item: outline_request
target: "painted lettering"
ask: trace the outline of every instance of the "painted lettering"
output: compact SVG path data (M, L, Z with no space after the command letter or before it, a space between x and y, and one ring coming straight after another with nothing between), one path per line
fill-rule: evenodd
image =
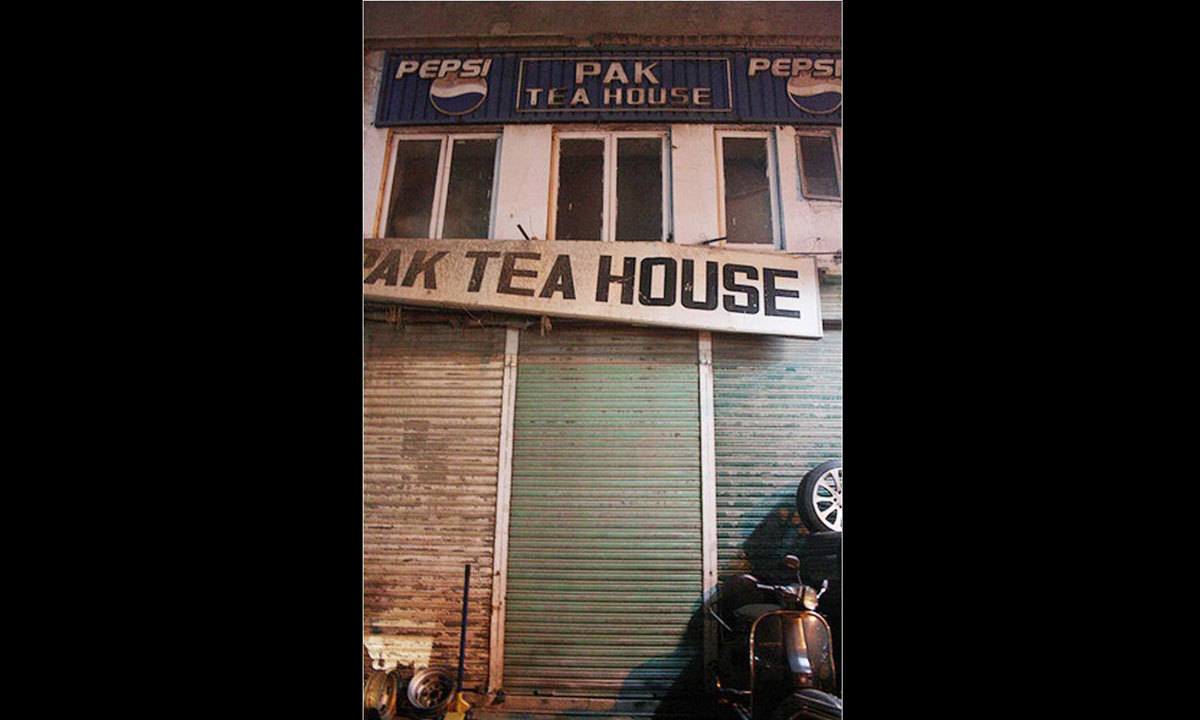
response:
M713 310L717 308L718 282L718 263L714 261L705 261L705 298L703 302L696 302L694 298L695 294L695 280L694 259L682 259L682 280L683 286L680 294L683 307L691 309Z
M462 63L462 70L458 76L462 78L471 78L478 77L481 72L481 67L482 59L468 59Z
M401 79L406 74L416 71L420 64L418 61L412 60L404 60L399 63L395 77L397 79Z
M412 287L418 275L424 275L423 285L425 289L436 289L435 265L439 260L447 255L448 251L438 251L426 261L424 250L416 250L401 283L405 287Z
M364 281L364 284L373 284L383 279L385 286L395 286L397 282L400 260L401 251L397 248L389 251L382 261L374 269Z
M579 85L583 83L586 77L593 76L599 76L601 69L601 64L598 62L585 61L587 62L577 62L575 66L575 84Z
M768 316L776 316L800 319L801 313L797 311L779 309L776 302L776 298L799 298L799 291L777 288L775 284L776 277L785 278L798 278L798 272L794 271L765 267L763 267L763 288L764 314Z
M741 273L746 275L749 280L758 280L758 269L752 266L736 264L726 264L723 269L724 290L733 293L742 293L746 295L746 304L738 304L734 295L725 295L723 299L723 305L726 311L741 314L757 314L759 305L759 296L757 288L751 285L738 284L736 274Z
M645 80L653 84L659 84L659 80L652 72L653 68L659 64L659 61L655 61L648 66L644 67L641 61L636 61L634 68L635 71L634 82L639 84Z
M623 260L623 275L615 276L611 274L612 255L600 255L596 287L596 302L608 302L610 284L618 282L622 284L621 304L631 305L633 301L633 292L637 263L636 258L628 257Z
M523 252L505 252L503 255L502 266L497 289L498 293L533 297L534 289L522 288L512 286L512 277L522 277L537 278L537 271L525 269L516 269L515 264L518 259L540 260L541 255L537 253Z
M575 293L570 258L568 254L558 254L554 264L539 295L542 298L551 298L555 292L560 292L565 300L575 300Z
M376 249L364 249L364 270L373 267L382 253L382 250Z
M652 257L641 260L640 273L639 301L642 305L651 306L671 306L675 304L676 298L676 263L674 259L669 257ZM664 268L663 296L659 298L653 297L652 289L654 268L660 266Z
M467 251L464 256L475 260L468 286L468 292L479 292L483 281L489 259L496 257L500 257L501 253L498 251Z
M607 85L617 79L622 83L629 83L628 77L624 70L623 65L619 62L611 62L602 82Z

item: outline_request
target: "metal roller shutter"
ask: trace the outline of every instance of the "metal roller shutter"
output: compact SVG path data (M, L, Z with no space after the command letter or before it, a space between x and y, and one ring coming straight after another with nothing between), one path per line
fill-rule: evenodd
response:
M434 325L409 325L399 331L389 324L365 324L364 409L364 633L367 644L391 661L456 669L458 660L463 564L472 564L465 681L467 687L485 684L488 666L491 587L504 346L504 329L457 329Z
M770 575L783 573L782 558L797 547L797 532L804 532L795 508L796 491L804 474L823 461L842 458L842 330L826 328L824 339L814 340L714 333L713 351L718 553L718 576L747 572Z
M522 333L516 397L507 592L504 682L507 691L602 697L650 697L699 677L702 577L697 339L695 333L621 329L562 329L542 338L536 331Z

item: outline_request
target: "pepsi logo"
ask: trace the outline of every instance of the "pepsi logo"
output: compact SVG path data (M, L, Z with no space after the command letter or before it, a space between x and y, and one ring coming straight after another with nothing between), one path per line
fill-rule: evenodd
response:
M788 96L792 102L803 111L815 114L829 114L840 108L842 103L842 90L840 78L815 78L810 75L795 75L788 80L787 87Z
M440 112L447 115L464 115L477 109L487 97L488 87L486 77L461 78L458 72L451 72L433 81L429 93L430 103Z

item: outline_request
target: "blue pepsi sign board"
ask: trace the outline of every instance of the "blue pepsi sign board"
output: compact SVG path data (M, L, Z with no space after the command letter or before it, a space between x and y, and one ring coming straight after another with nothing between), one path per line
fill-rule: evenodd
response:
M375 124L380 127L402 125L532 123L587 121L726 122L771 122L839 125L841 121L841 54L828 52L773 52L633 51L614 53L561 52L503 53L465 50L460 52L412 53L393 51L386 54Z

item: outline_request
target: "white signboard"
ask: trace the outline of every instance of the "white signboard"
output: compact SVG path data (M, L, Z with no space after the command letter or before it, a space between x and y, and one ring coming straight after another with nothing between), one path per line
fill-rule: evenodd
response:
M822 337L817 273L814 259L766 252L749 252L657 242L616 242L365 239L363 288L366 299L400 301L407 303L615 321L693 329L817 338Z

